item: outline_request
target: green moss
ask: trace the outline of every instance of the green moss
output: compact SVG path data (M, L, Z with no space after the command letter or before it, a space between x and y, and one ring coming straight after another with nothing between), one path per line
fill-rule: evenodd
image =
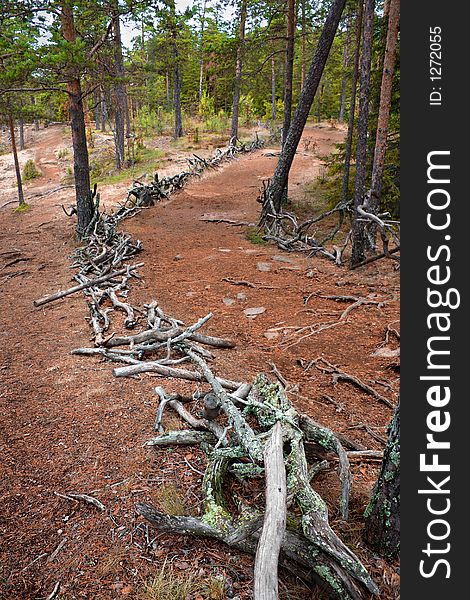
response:
M332 589L338 596L340 598L349 598L349 596L340 583L336 578L329 568L325 565L315 565L314 570Z
M26 203L22 203L14 209L14 212L21 213L29 211L30 207L30 205Z
M259 245L263 245L269 242L263 238L263 230L257 227L248 227L245 231L245 236L247 240L254 244Z
M229 527L229 523L231 519L231 515L224 508L217 504L211 500L205 502L205 512L202 518L203 521L215 529L222 532L227 531Z

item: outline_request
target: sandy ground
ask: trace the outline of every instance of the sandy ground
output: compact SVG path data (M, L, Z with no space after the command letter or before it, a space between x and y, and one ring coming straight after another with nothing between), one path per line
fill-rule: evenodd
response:
M179 571L224 578L240 598L250 598L252 558L235 555L218 543L155 534L135 515L135 501L157 502L161 488L170 483L180 491L190 515L200 511L200 477L194 470L204 469L204 457L197 451L151 451L141 446L151 436L156 404L153 386L162 384L170 390L188 391L183 383L158 379L148 374L130 380L113 378L111 365L97 359L70 356L72 348L89 345L90 333L84 299L78 294L35 310L32 300L71 285L70 256L75 248L73 219L67 219L59 204L72 204L72 188L44 195L60 185L61 168L55 150L68 144L62 125L39 132L20 160L34 157L44 176L25 187L30 210L18 214L8 202L13 199L11 155L0 156L0 217L2 225L0 255L1 342L0 399L0 453L0 598L45 598L60 580L62 599L139 598L145 580L167 560ZM248 380L261 371L271 373L273 363L290 383L290 397L299 410L370 449L381 450L384 446L361 427L363 423L383 437L392 411L349 383L332 384L332 376L306 364L321 356L372 386L393 402L399 397L396 359L374 354L384 343L387 326L399 327L399 278L390 261L379 261L357 271L339 268L324 259L281 253L275 246L251 244L243 228L200 220L208 214L255 223L260 208L256 200L261 182L272 175L277 159L268 153L278 149L264 149L207 174L164 203L143 212L123 224L123 229L144 242L142 279L131 286L132 303L138 307L156 298L165 311L189 323L211 311L215 314L206 331L237 340L237 348L218 352L213 368L224 377ZM371 555L361 544L362 515L381 463L354 461L350 521L346 526L338 520L338 482L334 466L315 480L315 486L328 503L331 522L365 562L381 588L381 598L398 598L397 568ZM304 186L318 174L321 164L318 155L326 154L344 133L326 126L309 128L306 135L318 144L314 151L305 143L294 162L290 190L295 199L302 199ZM300 340L299 328L336 322L348 304L319 296L363 296L383 304L358 306L339 324ZM61 495L74 491L95 495L107 507L104 513L89 505L72 502ZM102 187L101 196L109 207L123 197L128 185ZM244 308L263 306L266 310L254 319L246 318ZM226 280L247 281L253 286L235 285ZM285 585L293 590L294 581L284 578ZM311 598L308 592L304 589L297 598ZM390 350L398 345L391 335Z

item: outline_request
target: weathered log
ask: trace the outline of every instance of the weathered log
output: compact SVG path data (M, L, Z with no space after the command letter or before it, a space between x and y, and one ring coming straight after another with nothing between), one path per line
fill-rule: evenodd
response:
M150 342L165 342L182 334L185 330L181 328L157 329L153 328L132 336L114 336L105 342L105 347L112 347L126 345L136 346L137 345ZM192 333L187 339L203 344L219 348L233 348L236 344L232 340L205 335L197 333Z
M212 433L204 431L184 430L175 430L163 434L157 437L151 438L144 443L144 446L155 446L164 447L182 445L197 445L203 442L214 443L217 441L215 437Z
M203 417L208 420L214 420L220 413L221 408L219 399L216 395L210 392L204 396L204 404Z
M125 367L118 367L113 369L113 374L117 377L126 377L147 372L157 373L163 377L183 379L191 381L196 381L200 382L204 381L203 376L199 373L183 369L175 368L167 366L155 361L137 361L137 364L133 364ZM241 386L240 382L236 382L220 378L216 378L218 382L221 386L230 390L236 390Z
M87 282L71 288L57 292L49 296L44 297L33 302L34 306L38 307L74 293L105 282L113 278L130 272L135 270L145 263L139 263L134 265L125 267L125 268L115 271L94 279L90 280Z
M282 543L280 560L281 565L301 577L309 584L315 583L321 585L330 598L336 598L340 600L365 600L361 589L351 577L336 565L330 557L314 549L308 542L292 532L286 530ZM227 524L224 529L219 529L206 521L195 517L173 516L167 515L156 510L147 504L140 503L135 506L137 511L161 532L199 537L204 537L221 541L238 550L251 554L255 554L259 537L257 532L244 535L245 531L250 530L251 522L242 525L243 533L233 525Z
M254 600L278 600L278 564L279 554L284 536L287 510L286 505L286 474L284 462L282 428L281 423L277 422L272 429L271 437L267 442L264 453L264 462L266 478L266 507L263 527L256 553L254 572Z
M256 462L262 462L263 458L263 450L261 445L255 434L241 414L239 410L230 399L225 391L219 378L215 377L203 359L186 347L185 352L198 367L201 371L204 377L211 386L215 394L219 399L221 408L227 416L230 424L233 428L235 436L240 444L251 458ZM237 389L242 385L240 384Z
M349 497L351 486L351 477L349 461L346 453L341 443L335 434L329 429L318 424L309 417L305 415L299 415L299 424L307 440L314 442L328 451L334 452L339 457L341 490L340 507L341 517L346 521L348 517L348 511Z
M311 487L308 474L308 469L298 415L290 404L282 387L279 383L270 382L266 376L262 374L255 379L250 397L256 400L252 405L255 414L261 425L271 425L279 419L283 424L284 439L289 441L290 451L286 458L287 480L288 493L293 495L302 513L301 523L304 536L316 547L332 557L351 576L359 581L374 595L379 591L360 561L339 538L331 528L328 522L328 513L326 505L321 497ZM277 409L278 413L269 411L269 407Z
M297 503L302 512L301 524L305 538L317 547L330 556L352 577L361 583L374 595L378 595L379 590L360 561L339 538L331 528L328 522L328 513L326 505L321 497L312 489L308 477L308 468L303 445L301 441L301 434L292 430L290 443L291 449L286 462L288 491L294 494Z
M127 316L124 322L125 328L132 329L136 324L135 314L132 306L127 303L120 301L115 292L115 291L110 288L108 288L106 292L112 303L115 308L118 308L126 313Z
M225 432L223 427L221 427L217 422L210 421L205 418L199 419L193 416L178 399L180 394L173 394L169 396L164 395L165 404L161 401L161 405L163 404L162 412L166 403L185 421L192 427L197 430L205 430L211 432L217 439L220 445L224 446L228 443L224 436ZM155 388L156 393L161 396L161 391L165 395L163 388Z
M373 491L370 502L365 512L365 521L364 538L369 547L383 556L394 558L398 555L400 548L400 417L398 404L395 410L389 429L389 436L380 473Z

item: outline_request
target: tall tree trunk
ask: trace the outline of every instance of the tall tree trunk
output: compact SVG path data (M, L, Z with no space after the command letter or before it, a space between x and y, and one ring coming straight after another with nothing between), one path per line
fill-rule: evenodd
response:
M287 11L287 30L286 53L285 69L284 90L284 108L282 138L284 143L288 133L291 124L292 106L293 76L294 53L295 35L295 0L288 0Z
M333 0L308 73L298 104L273 177L269 187L269 196L276 211L280 210L283 193L288 181L289 172L309 114L334 38L345 4L346 0Z
M114 19L113 23L114 43L114 70L115 74L114 93L114 121L115 125L114 129L115 151L116 168L119 170L123 168L125 160L125 125L128 133L130 128L128 102L126 88L124 79L125 75L122 47L121 30L120 26L119 7L117 1L114 1L112 10Z
M301 90L303 90L305 82L306 74L306 19L305 0L301 0Z
M166 106L167 112L170 112L171 104L170 99L170 95L169 76L169 72L167 68L165 75L166 93Z
M20 151L24 150L25 149L24 130L24 120L21 118L19 121L19 147Z
M16 144L15 133L14 119L10 112L8 116L11 141L12 150L14 161L15 171L17 183L18 193L19 206L22 207L26 204L25 203L22 182L21 173L19 164Z
M203 7L201 19L200 44L199 70L199 101L201 104L203 93L203 86L204 64L204 42L205 22L206 8L207 0L203 0Z
M390 7L390 0L385 0L381 22L380 33L380 40L377 45L379 50L376 54L376 58L375 63L372 67L373 78L371 80L371 88L369 106L369 128L367 153L368 169L372 171L374 159L375 143L377 132L381 90L381 80L383 71L386 43L388 32L388 23ZM372 240L370 236L367 236L366 243L368 248Z
M239 27L239 35L237 51L236 67L233 94L232 112L231 135L231 143L235 144L238 138L239 106L241 91L242 73L245 35L245 31L247 12L247 0L241 0Z
M322 83L319 88L317 92L316 98L317 100L317 122L321 124L321 103L324 86Z
M100 104L101 114L101 131L104 133L106 130L106 124L108 119L107 100L107 95L106 91L103 86L100 86L100 94L101 100Z
M183 136L182 116L181 105L181 92L182 82L180 70L177 63L174 68L174 93L173 100L175 116L174 138L177 139ZM175 42L173 46L173 55L176 61L178 60L178 53Z
M74 161L74 174L76 198L77 220L77 234L79 238L83 238L94 214L94 206L90 190L90 184L89 161L86 137L85 121L81 86L79 74L75 71L69 74L69 80L67 84L67 91L69 98L69 103ZM72 5L69 0L63 0L61 4L61 25L63 38L72 44L76 42L76 33Z
M343 70L341 82L340 87L340 101L339 105L338 120L341 124L344 120L344 114L346 99L347 83L349 70L350 66L351 52L351 15L348 19L345 42L343 53Z
M393 80L395 65L396 52L400 15L400 0L391 0L388 19L388 28L383 68L381 87L379 112L372 175L370 203L368 207L372 212L376 212L380 202L382 186L382 182L387 144L387 139L391 105Z
M174 139L176 140L184 135L182 123L181 98L182 78L180 68L179 51L177 41L178 37L175 0L171 0L170 5L170 25L171 47L173 66L173 99L174 121Z
M355 117L356 103L357 85L359 70L362 25L364 0L359 0L357 11L355 33L355 45L354 62L352 78L350 103L347 138L345 144L345 153L342 185L341 202L344 203L348 200L349 188L350 168Z
M389 437L385 450L381 470L370 501L365 513L364 540L371 549L379 554L388 558L394 558L398 555L400 547L400 414L400 405L398 404L395 410L389 429Z
M274 124L277 116L276 111L277 108L276 105L276 83L275 62L274 55L271 60L271 118Z
M367 160L367 140L368 130L371 63L374 17L375 0L365 0L363 35L363 44L361 66L359 110L358 123L355 184L354 205L354 218L352 230L352 247L351 264L355 265L365 259L365 246L366 242L364 222L359 220L357 210L364 202Z
M100 91L99 87L94 90L93 95L94 108L95 128L97 130L101 129L101 102Z

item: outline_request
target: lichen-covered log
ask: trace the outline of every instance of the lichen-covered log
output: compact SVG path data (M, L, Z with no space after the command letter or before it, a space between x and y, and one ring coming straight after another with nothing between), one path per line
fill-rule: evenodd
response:
M264 460L266 476L266 509L263 527L256 554L254 574L254 600L278 600L278 560L286 523L287 503L286 474L283 455L282 423L278 422L272 429L271 437L266 444L264 454Z
M230 399L221 384L220 379L216 378L203 359L196 354L190 349L186 347L185 352L198 367L204 377L212 387L215 394L219 400L221 408L228 417L230 425L233 427L234 435L250 457L256 462L263 462L263 449L259 441L251 428L241 414L239 410Z
M109 339L105 344L107 348L118 346L127 345L136 346L140 344L152 342L166 342L181 335L185 330L181 328L156 329L152 328L133 336L115 336ZM197 333L193 333L187 338L193 341L219 348L233 348L236 344L231 340L210 336Z
M324 589L328 597L340 600L364 600L363 592L354 579L337 566L334 560L320 551L313 549L309 543L294 532L286 531L282 541L280 561L281 566L287 569L303 579L308 584L318 584ZM186 535L209 538L224 542L231 547L250 554L255 554L259 538L259 531L253 531L252 521L234 524L226 522L223 528L215 527L206 520L194 517L176 516L167 515L144 503L140 503L135 506L137 511L160 531L180 535ZM256 523L258 527L262 524L257 518Z
M366 522L365 520L364 538L368 546L381 555L392 559L398 556L400 548L400 426L399 403L395 410L389 429L389 436L380 473L369 504L365 512Z
M182 445L197 445L203 443L201 442L215 443L216 439L211 432L187 430L177 430L165 433L157 437L152 438L145 442L144 446L155 446L164 447Z
M337 436L329 429L321 426L305 415L300 415L299 419L301 428L308 441L312 441L316 443L326 450L333 452L338 455L340 465L339 474L341 485L340 511L343 519L346 520L348 516L348 511L349 497L351 486L351 476L349 460L343 447Z
M277 383L273 383L264 375L260 373L255 380L250 396L254 402L271 408L266 411L258 407L253 407L260 423L273 424L279 418L287 422L289 421L299 427L308 441L314 442L326 451L332 452L338 455L340 466L340 478L342 491L340 501L340 509L342 518L347 520L350 488L351 488L351 477L348 457L340 441L330 429L321 426L305 415L298 415L288 400L282 387Z
M302 420L289 401L281 384L272 382L265 374L258 375L251 386L240 387L235 394L228 394L204 361L183 343L180 348L197 366L203 377L211 386L228 426L223 429L220 423L218 432L209 439L206 431L169 432L151 440L145 445L161 445L195 443L203 443L208 462L203 481L204 512L201 519L168 516L157 512L145 505L139 505L137 510L162 530L215 538L235 548L254 553L259 539L263 518L260 512L248 507L235 493L232 503L225 495L231 486L226 483L231 473L238 477L254 477L268 475L264 447L274 430L278 430L278 450L283 453L282 461L286 471L286 494L283 501L285 506L296 503L302 515L299 522L289 525L296 532L286 531L282 538L279 563L309 582L319 583L331 597L343 600L362 600L369 594L378 595L378 589L357 556L341 540L328 523L328 511L323 499L311 486L312 471L306 460L304 442L309 437L326 450L342 454L340 445L333 433L312 421ZM185 409L179 413L187 423L215 423L191 417ZM159 395L170 402L169 397L164 391ZM266 561L263 557L262 569L266 573ZM243 410L235 406L235 402L241 403ZM270 521L267 513L264 522Z

